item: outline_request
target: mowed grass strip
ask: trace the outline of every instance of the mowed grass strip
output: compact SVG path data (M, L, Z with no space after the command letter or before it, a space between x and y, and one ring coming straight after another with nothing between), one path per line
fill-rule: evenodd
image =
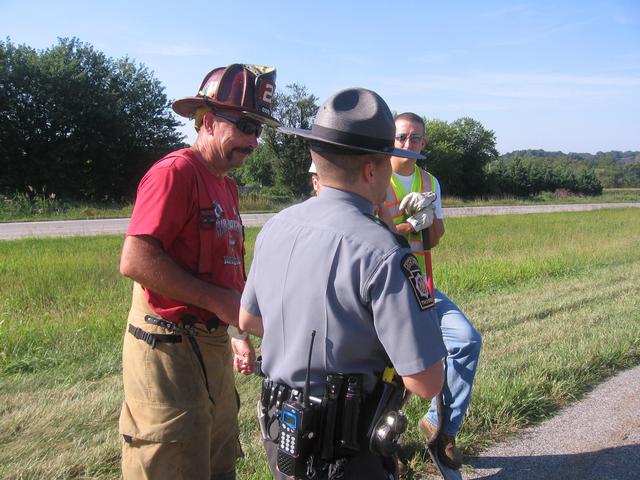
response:
M472 403L459 442L468 454L492 441L549 416L561 406L583 395L592 385L620 369L640 363L640 325L638 292L640 283L640 216L637 209L448 219L446 235L434 253L437 285L455 299L483 334L485 343ZM0 443L0 478L17 479L119 478L119 441L116 422L122 397L120 374L120 351L130 296L130 282L117 273L122 237L25 240L0 242ZM238 478L269 478L254 414L260 381L254 377L238 377L238 386L243 402L240 418L245 457L239 464ZM415 424L427 407L427 403L414 397L407 408L412 424L402 447L415 479L429 468L421 459L422 438ZM258 229L248 229L249 258Z
M37 195L32 198L25 194L16 194L12 196L0 196L0 222L21 222L55 220L67 220L130 217L133 208L132 204L97 204L61 201L54 197L43 195ZM640 188L614 188L604 190L602 194L597 196L584 196L580 195L558 196L550 192L543 192L538 195L527 197L497 196L471 199L449 196L443 198L443 207L455 207L519 205L568 204L640 202ZM246 213L277 212L294 201L293 199L277 198L262 193L249 193L240 195L240 211Z

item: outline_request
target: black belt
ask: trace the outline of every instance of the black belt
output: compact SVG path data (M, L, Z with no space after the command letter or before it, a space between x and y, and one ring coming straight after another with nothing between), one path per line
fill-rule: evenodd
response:
M156 345L156 343L180 343L182 340L182 336L173 334L162 334L150 333L143 330L130 324L129 323L128 330L136 339L142 340L151 346L152 350Z
M157 334L147 332L139 328L129 325L129 331L135 337L144 341L154 348L157 342L177 343L182 341L182 335L186 336L201 367L203 374L207 393L211 402L216 405L209 391L209 383L203 357L200 349L196 340L197 332L194 326L195 322L184 322L180 325L161 318L157 318L147 314L144 318L145 322L154 325L159 326L168 330L175 332L175 334Z

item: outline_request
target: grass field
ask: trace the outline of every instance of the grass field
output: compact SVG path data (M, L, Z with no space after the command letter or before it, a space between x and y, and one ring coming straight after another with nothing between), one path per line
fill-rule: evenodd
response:
M619 370L640 363L640 216L635 208L586 212L455 218L447 220L447 233L434 255L437 285L458 302L484 337L484 348L471 406L459 439L467 454L503 436L551 415L561 406L582 396L591 386ZM117 269L122 237L0 241L0 444L0 479L114 479L119 477L119 440L116 428L122 395L120 376L120 348L130 296L130 282L119 276ZM239 464L238 478L269 478L253 413L259 386L257 377L240 377L237 384L244 403L240 416L245 457ZM427 407L424 401L413 398L407 409L412 425L404 438L403 455L410 459L411 479L430 468L419 459L423 440L414 424ZM249 258L257 230L249 229Z

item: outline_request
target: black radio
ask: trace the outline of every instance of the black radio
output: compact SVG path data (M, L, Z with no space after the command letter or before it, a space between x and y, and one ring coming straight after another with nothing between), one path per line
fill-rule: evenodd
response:
M309 467L307 460L313 452L315 445L315 439L317 434L315 410L314 406L306 406L296 401L283 403L280 419L280 434L277 459L278 469L285 474L297 478L304 477Z
M309 377L311 356L315 334L315 329L311 338L304 392L300 401L301 395L292 394L292 398L283 404L279 420L280 426L277 459L278 470L284 474L296 478L304 478L312 475L313 471L314 452L319 428L319 415L317 410L320 405L312 405L310 398L310 381Z

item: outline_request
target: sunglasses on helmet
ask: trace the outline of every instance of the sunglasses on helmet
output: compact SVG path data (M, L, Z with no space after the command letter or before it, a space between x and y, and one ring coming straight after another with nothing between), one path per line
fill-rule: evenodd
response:
M243 133L252 135L254 133L256 137L260 137L264 126L260 124L243 117L236 117L224 114L218 112L214 112L214 116L215 115L231 123L239 130Z

